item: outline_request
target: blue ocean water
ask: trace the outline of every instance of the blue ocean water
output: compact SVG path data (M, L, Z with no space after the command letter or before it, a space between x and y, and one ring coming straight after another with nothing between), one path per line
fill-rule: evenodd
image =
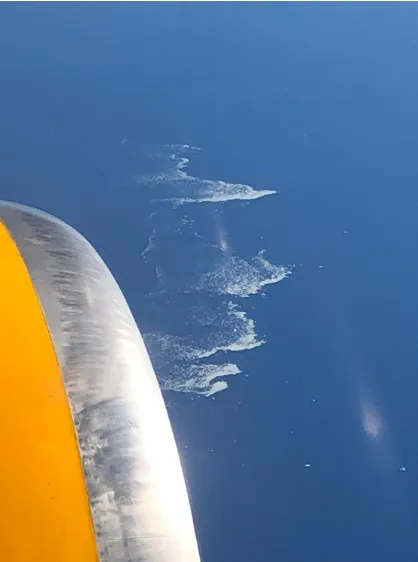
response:
M416 33L417 9L414 4L228 4L19 4L0 7L0 197L38 206L70 222L91 240L114 272L145 336L165 394L188 482L204 562L237 560L345 562L415 560L418 548L416 535L418 462L415 444L417 385L417 183L418 80L415 69L418 38ZM279 266L289 267L292 275L277 283L260 287ZM227 376L208 383L207 365L226 365ZM249 200L256 190L278 192ZM211 383L228 382L228 389L212 388ZM258 260L266 258L273 269L267 270ZM199 392L220 389L209 397Z

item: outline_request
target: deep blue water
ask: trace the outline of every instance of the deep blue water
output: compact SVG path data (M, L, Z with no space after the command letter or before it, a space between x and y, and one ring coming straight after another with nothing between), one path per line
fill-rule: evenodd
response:
M225 354L225 361L237 362L243 373L229 379L229 387L213 399L175 392L165 393L187 477L204 562L305 562L416 561L418 508L417 402L418 262L418 142L417 7L413 4L99 4L9 4L0 7L0 197L38 206L72 223L90 239L112 268L143 331L186 330L183 319L173 314L198 296L184 296L178 288L195 268L194 251L201 261L211 257L197 239L187 238L180 249L170 235L182 213L192 218L205 243L214 242L214 209L218 207L232 252L246 260L264 248L273 264L296 264L291 277L238 304L256 323L257 335L267 343L252 350ZM135 185L135 177L147 171L147 154L167 143L197 145L203 151L190 158L189 174L280 191L255 201L200 204L174 208L167 204L151 204L149 192ZM168 303L148 296L156 287L154 265L141 257L152 232L151 210L160 210L171 254L158 257L166 265L182 258L182 268L169 270L177 291ZM222 298L207 296L206 307L221 306Z

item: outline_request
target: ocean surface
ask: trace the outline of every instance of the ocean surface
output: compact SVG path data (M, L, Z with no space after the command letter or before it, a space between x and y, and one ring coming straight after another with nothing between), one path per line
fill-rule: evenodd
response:
M125 294L146 341L170 413L188 485L203 562L414 562L418 555L418 455L416 446L418 386L418 219L418 73L418 7L411 3L97 3L3 4L0 8L0 197L44 209L72 224L92 242L110 267Z

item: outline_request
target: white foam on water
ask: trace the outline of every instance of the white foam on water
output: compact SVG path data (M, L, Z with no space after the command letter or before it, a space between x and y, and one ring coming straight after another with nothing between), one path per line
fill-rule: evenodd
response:
M219 312L213 315L214 320L209 334L203 335L199 338L199 344L191 343L189 337L170 334L158 333L145 334L144 339L152 358L157 363L162 362L166 365L176 362L191 362L208 358L222 352L237 352L249 350L262 345L266 342L257 338L254 319L248 318L245 311L239 310L235 303L229 302L226 312ZM202 325L200 318L195 320L195 325Z
M214 355L220 352L237 352L250 350L263 345L266 341L257 339L257 335L255 329L255 322L250 318L248 318L246 312L239 310L235 303L229 302L227 316L232 322L227 321L223 324L230 324L228 331L231 340L224 343L221 341L216 342L214 346L194 351L197 355L193 356L197 359L204 359Z
M275 194L276 190L258 190L249 185L238 183L234 183L217 180L200 179L187 173L190 161L184 153L201 150L187 145L164 145L165 152L159 155L160 159L169 163L166 170L155 174L143 175L137 179L137 184L147 184L151 186L157 186L163 184L170 184L173 191L177 190L180 192L172 197L157 199L158 202L170 202L177 206L188 204L205 203L222 203L235 200L252 200ZM173 152L167 154L168 150Z
M204 274L198 282L197 289L210 292L241 297L248 297L256 294L262 290L265 286L277 283L290 276L293 270L293 267L272 264L265 258L265 251L261 251L257 256L250 261L234 256L225 256L213 271Z
M190 152L201 151L201 148L187 144L165 144L164 147L165 148L175 152L178 153L185 152L183 151Z
M175 335L155 332L157 333L149 333L144 335L144 341L153 360L153 363L160 366L165 364L167 365L189 360L194 357L186 339Z
M170 334L158 333L145 334L144 339L163 390L172 390L202 394L209 396L227 388L227 381L213 381L217 378L237 374L241 372L237 365L230 363L225 363L218 365L208 364L203 361L210 357L227 352L239 352L252 349L266 343L257 338L254 321L246 316L245 311L239 310L237 304L229 302L226 312L211 313L213 320L209 334L198 339L197 343L191 341L189 337ZM196 326L206 324L200 317L195 320Z
M219 180L199 180L200 184L195 197L180 197L171 199L172 202L178 206L182 205L198 203L222 203L235 200L245 201L258 199L268 195L273 195L277 191L269 190L257 190L249 185L236 183L236 184Z
M189 145L164 145L151 155L158 173L139 176L137 183L153 189L156 196L153 202L170 202L173 209L168 205L158 210L167 216L155 225L141 257L155 270L157 286L148 296L157 308L166 310L170 321L158 332L146 334L144 338L162 389L166 390L210 396L229 388L225 378L241 373L239 366L227 360L226 353L240 353L263 345L266 341L258 337L254 320L234 302L225 302L224 296L236 299L258 294L268 285L278 283L292 274L293 266L275 265L268 261L263 250L254 258L245 260L235 255L229 245L226 228L220 219L215 219L216 244L193 241L195 236L201 236L195 229L194 220L184 213L181 206L198 203L224 203L228 201L248 201L277 193L272 190L258 190L249 185L218 180L201 179L188 173L191 155L201 150ZM194 257L191 264L190 256L193 251ZM189 207L189 213L195 212Z
M148 243L146 247L141 253L142 259L146 259L148 254L151 253L155 246L155 242L157 234L155 229L153 229L152 233L148 240Z
M228 388L228 383L224 380L214 380L223 377L238 375L241 371L236 364L230 363L227 363L218 365L214 364L196 365L191 365L186 374L182 373L176 373L176 376L170 377L165 377L164 381L163 390L200 394L208 397L213 395Z

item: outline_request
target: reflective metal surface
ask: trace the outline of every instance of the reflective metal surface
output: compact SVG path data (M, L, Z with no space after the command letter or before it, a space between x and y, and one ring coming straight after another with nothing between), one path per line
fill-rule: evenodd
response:
M47 214L18 205L0 202L0 216L12 235L26 263L40 299L57 353L69 397L83 463L101 562L198 562L199 555L188 498L179 458L167 413L157 381L141 336L126 302L116 282L104 263L89 243L71 227Z

